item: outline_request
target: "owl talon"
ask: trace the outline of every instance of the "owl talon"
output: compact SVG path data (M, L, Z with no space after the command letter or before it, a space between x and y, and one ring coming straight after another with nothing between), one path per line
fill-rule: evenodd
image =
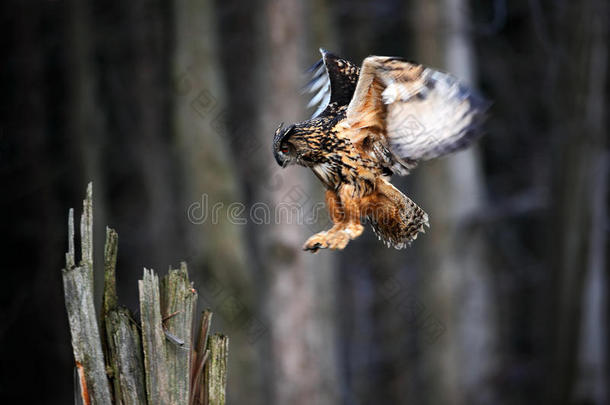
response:
M306 251L310 251L313 253L317 253L320 248L322 247L320 243L316 243L314 246L304 245L303 250Z
M315 253L320 249L324 249L328 247L326 242L327 236L327 232L321 232L314 235L307 240L303 246L303 250L308 251Z
M330 249L341 250L345 248L351 239L353 239L359 235L362 231L359 227L355 229L332 229L328 231L319 233L314 235L307 240L303 247L303 250L315 253L320 249Z

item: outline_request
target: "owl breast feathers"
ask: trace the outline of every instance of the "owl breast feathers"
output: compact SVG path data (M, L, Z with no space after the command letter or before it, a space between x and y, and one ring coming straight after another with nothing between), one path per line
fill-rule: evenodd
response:
M395 57L370 56L365 59L360 68L350 62L321 49L322 59L310 69L314 76L305 88L316 93L308 107L317 106L312 119L287 126L280 124L273 139L274 156L279 165L283 167L293 164L309 167L326 188L326 204L334 224L332 228L312 236L304 245L304 249L314 252L324 248L343 249L351 239L358 237L363 231L362 220L368 220L374 231L385 244L399 249L408 246L428 224L428 215L388 181L392 174L406 175L421 160L428 160L466 147L481 134L481 124L489 104L482 98L451 75Z

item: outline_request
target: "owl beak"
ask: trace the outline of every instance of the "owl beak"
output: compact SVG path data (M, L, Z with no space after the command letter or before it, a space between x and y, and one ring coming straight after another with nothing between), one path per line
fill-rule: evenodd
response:
M285 168L290 164L292 159L291 158L290 156L287 156L281 153L276 153L275 156L276 161L280 167Z

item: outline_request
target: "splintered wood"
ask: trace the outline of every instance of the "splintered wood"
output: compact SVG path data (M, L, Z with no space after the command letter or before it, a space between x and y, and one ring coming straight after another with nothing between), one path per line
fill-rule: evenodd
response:
M116 266L118 247L118 234L107 227L104 254L104 293L99 328L94 303L93 232L92 189L91 182L88 186L80 223L81 259L77 264L74 236L74 211L70 208L68 222L68 249L65 268L62 272L66 308L70 327L75 364L75 402L85 404L149 404L220 405L225 404L227 374L228 338L222 335L209 336L212 313L204 310L194 332L194 314L197 304L197 293L189 280L186 262L181 264L179 269L172 269L161 280L153 270L144 269L143 278L139 281L140 321L126 308L119 305L116 289Z

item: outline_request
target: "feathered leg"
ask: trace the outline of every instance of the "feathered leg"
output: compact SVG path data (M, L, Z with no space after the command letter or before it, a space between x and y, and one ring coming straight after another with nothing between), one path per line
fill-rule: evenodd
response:
M331 219L335 225L327 231L320 232L310 237L304 245L302 249L315 252L319 249L329 248L342 250L352 238L354 239L362 234L364 228L360 222L360 198L356 195L354 186L350 185L343 185L339 190L338 194L332 190L327 190L326 195L326 203Z

